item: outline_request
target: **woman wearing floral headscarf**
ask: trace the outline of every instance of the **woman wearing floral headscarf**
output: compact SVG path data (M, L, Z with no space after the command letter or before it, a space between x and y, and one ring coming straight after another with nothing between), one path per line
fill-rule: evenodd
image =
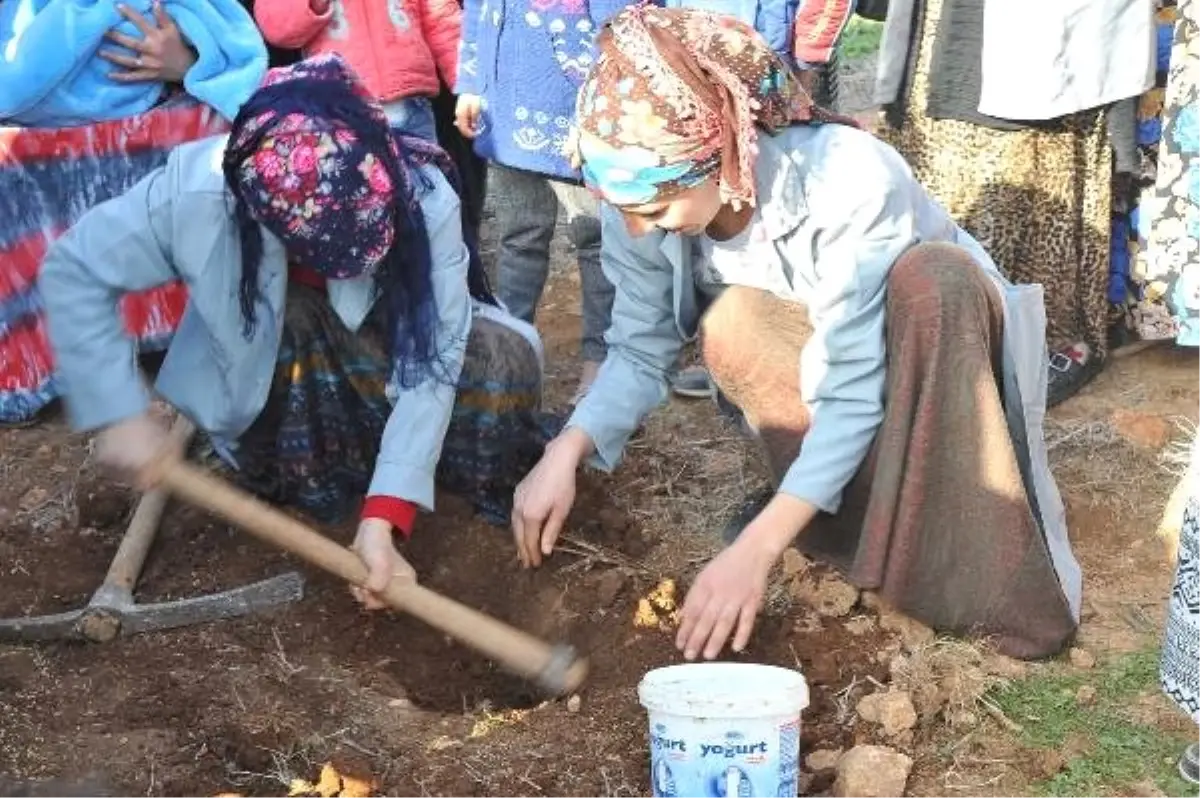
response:
M640 7L621 13L598 40L598 60L581 93L576 114L584 179L608 201L604 222L605 265L617 289L608 357L594 386L516 493L512 524L520 557L532 566L550 554L574 495L575 471L584 460L611 470L641 418L665 398L667 377L682 343L697 326L714 381L760 437L777 489L726 528L730 545L697 576L683 605L677 643L688 658L716 656L732 634L735 651L746 647L772 565L793 542L845 568L854 582L940 630L989 636L1011 656L1041 656L1059 650L1078 624L1081 578L1066 536L1062 505L1047 465L1041 425L1045 399L1045 323L1039 287L1009 285L983 250L914 181L906 164L889 146L811 105L792 74L745 25L701 12Z
M322 520L335 521L366 496L355 546L372 573L367 588L380 590L395 575L413 575L393 544L392 532L410 533L417 508L433 508L435 475L445 487L464 493L493 518L507 516L506 475L533 462L539 450L533 416L540 398L540 344L533 330L497 309L474 251L464 243L458 194L446 177L444 155L430 144L389 131L387 118L335 55L273 71L236 117L231 134L177 147L165 164L126 193L91 210L49 251L39 277L64 395L75 428L99 431L100 460L145 479L146 466L164 450L164 432L147 413L148 399L115 308L118 296L180 278L189 288L189 305L156 380L155 390L202 428L248 486L271 499L300 507ZM355 589L366 605L377 606L374 596Z

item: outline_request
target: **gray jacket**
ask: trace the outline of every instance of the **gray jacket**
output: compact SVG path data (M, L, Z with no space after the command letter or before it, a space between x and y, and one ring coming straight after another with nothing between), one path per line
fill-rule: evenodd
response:
M94 207L49 248L39 278L59 379L73 426L84 431L99 428L145 412L150 399L135 362L133 342L125 335L116 303L120 296L180 279L189 289L188 304L156 381L154 390L219 441L234 442L256 418L267 400L280 345L287 280L286 256L281 242L265 230L259 277L261 300L253 333L245 338L238 299L240 245L220 165L227 137L218 136L178 146L165 163L124 194ZM433 509L434 475L451 413L474 309L467 288L468 253L462 239L458 196L437 168L430 166L423 171L431 187L420 198L430 242L433 290L438 311L437 346L452 368L448 381L429 380L409 390L387 389L394 408L385 429L369 494L394 496ZM349 328L356 331L371 310L375 294L370 277L329 282L330 303Z
M1042 430L1046 390L1045 320L1041 286L1009 284L980 245L960 228L914 179L908 165L891 147L863 131L839 125L793 127L775 137L760 136L756 171L758 210L790 297L806 304L814 331L801 356L800 391L811 412L811 427L780 489L830 513L838 511L843 490L866 457L883 416L886 359L884 321L887 276L901 253L921 242L952 242L966 249L997 286L1005 302L1003 393L1012 431L1033 496L1064 593L1078 617L1082 578L1068 542L1063 505L1048 466ZM684 236L659 232L633 239L617 211L604 208L602 263L616 289L607 359L590 391L578 406L568 424L586 432L597 446L593 465L609 471L619 463L625 443L646 414L666 399L667 378L685 341L695 334L700 314L693 265L699 243Z

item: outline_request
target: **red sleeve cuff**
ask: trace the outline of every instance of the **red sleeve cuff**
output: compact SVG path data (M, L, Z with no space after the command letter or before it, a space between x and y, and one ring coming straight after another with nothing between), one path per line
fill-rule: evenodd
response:
M369 496L364 503L361 515L362 519L379 519L389 522L395 529L399 530L406 539L411 535L418 507L414 504L399 498L385 495Z

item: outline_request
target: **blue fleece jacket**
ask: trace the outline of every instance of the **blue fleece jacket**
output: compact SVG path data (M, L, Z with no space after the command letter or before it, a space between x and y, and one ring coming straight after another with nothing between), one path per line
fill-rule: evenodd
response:
M127 84L114 81L109 75L116 67L97 55L102 46L116 47L103 37L114 29L136 38L142 35L117 12L117 0L3 0L0 4L0 123L32 127L64 127L128 117L150 110L161 98L164 86L158 82ZM185 77L184 89L231 120L244 101L259 87L267 69L267 49L251 16L236 0L165 0L164 7L199 57ZM152 16L151 0L123 0L145 16Z

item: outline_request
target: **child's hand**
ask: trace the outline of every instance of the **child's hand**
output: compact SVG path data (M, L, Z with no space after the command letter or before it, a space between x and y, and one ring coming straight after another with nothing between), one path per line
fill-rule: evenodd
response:
M366 519L361 522L352 549L363 561L368 570L368 578L365 587L351 586L351 593L365 608L371 610L384 608L386 605L379 597L394 577L416 582L416 572L396 549L392 538L393 530L391 524L380 519Z
M472 139L478 134L479 124L479 118L481 111L481 98L477 95L463 94L458 96L456 108L455 126L464 137Z

